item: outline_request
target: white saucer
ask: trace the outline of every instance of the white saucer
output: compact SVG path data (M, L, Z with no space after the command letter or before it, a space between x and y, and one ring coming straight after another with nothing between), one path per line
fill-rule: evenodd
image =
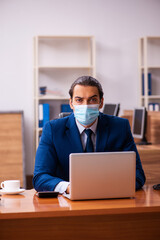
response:
M19 194L25 191L25 189L20 189L16 191L5 191L4 189L0 189L0 194L9 194L10 195Z

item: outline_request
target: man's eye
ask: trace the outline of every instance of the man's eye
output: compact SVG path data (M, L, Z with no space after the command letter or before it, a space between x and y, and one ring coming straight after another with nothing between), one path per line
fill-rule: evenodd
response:
M81 101L82 103L82 99L76 99L76 102L80 103Z
M90 100L90 102L94 102L94 103L98 101L96 98L94 98Z

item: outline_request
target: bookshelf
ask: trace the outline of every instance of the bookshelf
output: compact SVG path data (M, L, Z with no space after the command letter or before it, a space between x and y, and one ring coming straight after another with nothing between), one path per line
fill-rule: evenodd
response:
M61 111L61 104L69 104L69 96L68 91L73 81L77 79L79 76L88 75L95 77L95 40L93 36L35 36L34 39L34 91L35 133L35 152L37 148L39 143L39 139L42 132L42 127L39 127L39 105L45 103L49 104L49 120L57 118ZM46 94L40 94L40 87L46 86Z
M140 105L146 107L146 109L151 110L155 110L155 103L159 108L160 104L160 37L158 36L150 36L146 37L140 38L139 43L139 64L140 94Z

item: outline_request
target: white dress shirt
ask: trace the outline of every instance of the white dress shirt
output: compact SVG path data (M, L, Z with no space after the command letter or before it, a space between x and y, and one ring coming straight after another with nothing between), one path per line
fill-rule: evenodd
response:
M76 120L76 122L78 129L79 130L82 144L83 150L85 150L85 148L87 140L87 135L84 131L86 128L83 126ZM64 193L67 189L67 188L70 183L70 182L65 181L61 181L61 182L57 184L54 190L55 191L59 192L60 193ZM94 150L95 152L96 146L96 132L98 120L98 118L97 118L94 124L90 127L88 128L91 129L93 133L92 133L91 137L93 144Z

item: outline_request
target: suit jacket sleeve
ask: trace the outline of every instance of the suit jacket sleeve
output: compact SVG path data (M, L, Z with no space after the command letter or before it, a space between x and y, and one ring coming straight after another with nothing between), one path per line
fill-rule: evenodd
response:
M43 130L40 142L36 153L35 164L33 183L34 188L38 191L50 191L54 190L55 186L61 181L63 181L63 179L56 177L57 161L58 161L55 148L53 142L53 138L52 127L49 121L44 127Z
M139 154L137 150L136 145L133 138L130 127L129 122L127 119L126 130L126 142L124 146L124 151L135 151L136 153L136 190L140 189L144 184L146 179L145 176L142 166Z

